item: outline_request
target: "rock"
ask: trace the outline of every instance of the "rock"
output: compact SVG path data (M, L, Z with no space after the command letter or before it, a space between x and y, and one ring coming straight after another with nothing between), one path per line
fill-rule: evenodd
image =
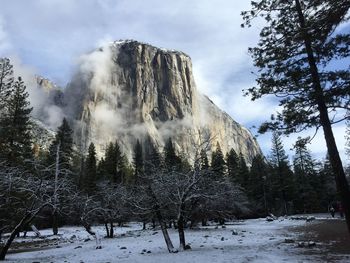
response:
M287 239L287 237L284 242L285 243L293 243L296 241L292 239Z
M298 242L298 245L297 246L301 248L304 247L305 247L305 242Z
M312 247L316 246L316 243L313 241L309 241L308 243L308 247Z
M298 247L302 248L305 247L311 248L312 247L316 246L316 243L314 241L310 241L306 242L302 241L303 242L298 242Z
M158 234L157 230L156 232L153 232L152 235L154 235Z
M306 219L307 223L308 222L315 220L315 217L313 216L308 216Z
M72 235L70 238L72 241L72 239L76 239L76 235Z
M225 226L224 224L222 227L223 229L227 227Z
M146 253L148 254L152 253L149 249Z
M253 157L263 153L249 130L243 127L235 121L226 113L221 110L207 97L201 94L197 90L192 72L192 63L189 56L181 52L161 49L147 44L135 41L118 41L85 55L86 61L80 60L83 66L85 62L90 66L81 68L65 89L64 96L68 117L77 120L74 124L74 141L86 151L90 142L94 142L98 158L102 156L106 145L117 138L125 154L131 161L136 137L143 141L148 135L152 144L162 148L170 135L177 151L182 151L191 158L196 154L196 147L193 143L193 138L187 134L203 134L216 135L215 140L210 140L208 149L215 149L218 140L224 155L232 148L237 152L242 153L247 163L251 164ZM101 57L98 65L92 65L91 57ZM101 118L101 113L108 113L109 119ZM101 74L95 72L95 68L106 70Z
M200 247L204 247L204 245L200 245Z
M82 247L82 246L78 246L73 249L83 248Z
M90 238L86 238L85 240L84 238L84 242L87 242L91 240Z
M238 234L237 230L232 230L232 235L238 235Z
M147 252L147 250L145 249L143 249L142 252Z
M124 246L119 248L122 250L126 249L128 249Z
M96 249L102 249L102 247L103 246L100 245L96 246L95 250Z
M270 216L267 216L266 219L266 221L270 222L275 220Z
M211 237L209 235L205 235L204 238L206 238Z
M221 237L221 241L224 241L225 240L224 237Z

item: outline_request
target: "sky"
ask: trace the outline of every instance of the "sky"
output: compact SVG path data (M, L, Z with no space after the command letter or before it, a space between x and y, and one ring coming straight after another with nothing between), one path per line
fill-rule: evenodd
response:
M161 47L183 51L192 58L194 76L198 90L210 97L218 106L256 134L254 127L269 119L277 109L276 100L272 97L252 102L247 97L243 97L242 90L255 85L254 67L247 50L258 42L258 34L263 25L255 24L251 29L242 29L240 12L250 8L250 1L215 0L217 1L202 0L95 0L0 0L0 57L7 56L20 61L23 67L29 67L32 72L45 77L63 87L68 82L77 65L79 56L94 49L107 41L123 39L133 39ZM309 148L316 158L322 158L327 154L322 132L319 131ZM336 139L343 161L350 163L345 155L345 124L338 124L334 129ZM283 139L287 153L290 157L294 154L291 149L298 136L313 135L314 131L308 133L293 135ZM257 138L264 153L268 156L271 146L271 134L268 133Z

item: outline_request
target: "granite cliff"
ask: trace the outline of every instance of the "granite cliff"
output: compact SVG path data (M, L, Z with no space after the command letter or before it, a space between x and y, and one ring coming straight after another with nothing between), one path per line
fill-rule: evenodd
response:
M209 140L209 152L215 149L215 145L219 141L224 154L232 148L238 153L242 152L248 163L261 151L256 141L249 131L236 122L205 96L197 91L192 71L192 64L189 56L181 52L163 49L135 41L116 41L81 57L78 71L68 85L64 94L66 114L74 120L75 142L85 152L90 142L95 143L98 155L102 155L107 144L112 141L118 140L127 156L131 159L133 146L137 139L143 141L148 137L152 143L161 149L167 139L171 137L177 149L185 152L189 157L193 157L197 145L204 141Z

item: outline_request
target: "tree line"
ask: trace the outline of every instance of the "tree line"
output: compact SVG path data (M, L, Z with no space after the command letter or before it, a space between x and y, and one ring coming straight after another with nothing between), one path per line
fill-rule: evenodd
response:
M188 247L185 240L185 229L199 224L206 225L209 220L215 220L222 225L227 219L265 216L271 213L279 215L298 213L326 211L329 203L337 199L332 170L328 161L320 163L313 160L304 140L300 138L295 144L295 158L290 166L279 132L273 132L271 155L267 158L259 155L254 157L251 164L247 164L244 155L232 149L224 156L219 141L209 155L210 139L200 141L196 144L194 156L190 159L182 152L177 150L171 138L167 140L162 151L157 148L150 137L135 141L132 160L128 160L117 140L107 145L103 157L98 160L95 145L91 143L86 154L79 152L73 142L73 132L67 119L63 119L47 151L38 151L33 144L31 108L25 86L21 78L14 79L13 68L8 59L0 59L0 66L0 189L0 237L2 232L11 233L1 250L0 259L4 259L12 242L21 232L26 233L32 223L41 228L51 227L55 236L59 233L59 227L65 224L81 225L92 235L98 238L92 227L96 224L105 224L106 236L113 239L115 224L121 225L132 220L143 222L145 229L147 223L158 224L162 231L169 252L177 252L166 230L170 227L176 227L179 233L180 249L184 250Z

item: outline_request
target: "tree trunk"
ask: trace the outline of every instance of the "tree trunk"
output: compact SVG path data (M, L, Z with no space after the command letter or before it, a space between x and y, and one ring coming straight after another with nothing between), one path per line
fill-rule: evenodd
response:
M146 230L146 221L143 221L143 230Z
M100 249L102 248L101 241L100 237L99 237L98 233L94 232L91 228L91 225L86 222L82 219L82 223L86 231L95 238L96 244L96 249Z
M154 205L153 209L161 227L161 228L165 242L167 246L169 253L176 253L178 252L174 247L171 240L168 232L166 226L166 224L161 213L160 207L156 196L153 191L151 186L149 185L147 189L149 195L150 195L153 200L155 205ZM152 219L152 220L155 225L154 220L154 219Z
M158 207L155 212L161 228L165 242L167 246L169 253L176 253L178 252L174 247L170 238L169 234L167 230L166 223L164 221L160 211Z
M309 35L306 29L305 19L303 14L299 0L295 0L297 12L299 17L299 21L303 36L309 64L312 77L313 85L315 91L316 99L317 104L320 115L320 120L323 130L328 152L329 158L335 177L337 189L340 195L345 214L348 230L350 234L350 193L349 186L347 181L342 163L337 147L334 137L330 120L328 114L328 110L325 102L324 95L320 80L317 66L312 47L312 43Z
M184 224L184 219L182 215L179 215L177 222L178 222L178 231L180 244L180 248L181 250L185 250L186 243L185 242Z
M110 221L110 238L113 238L114 236L114 228L113 221Z
M23 227L30 222L27 220L30 219L31 213L27 213L16 226L11 233L4 246L1 250L0 253L0 260L5 260L5 257L12 243L15 238L20 232Z
M106 235L108 239L110 237L110 233L109 229L108 224L106 221L105 223Z
M57 235L58 233L58 226L57 213L55 210L52 215L52 225L53 235Z

